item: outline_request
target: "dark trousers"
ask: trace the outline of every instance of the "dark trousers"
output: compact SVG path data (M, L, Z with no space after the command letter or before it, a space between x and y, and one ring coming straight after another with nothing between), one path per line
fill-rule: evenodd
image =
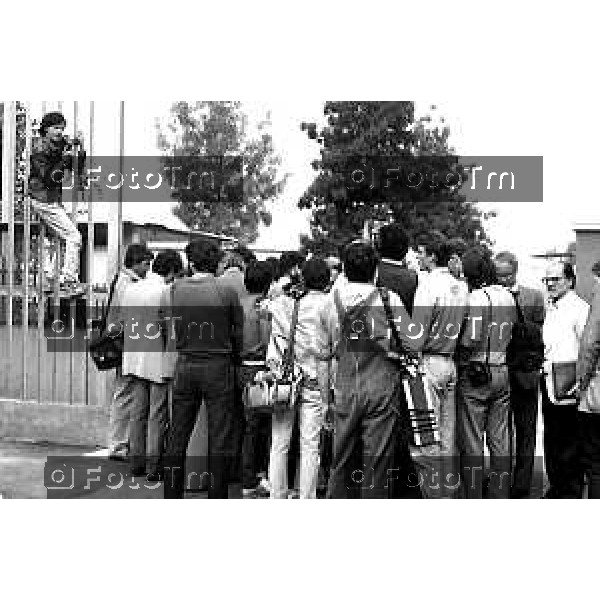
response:
M544 429L543 437L545 469L550 485L548 496L558 498L582 498L583 475L578 451L579 441L579 422L577 407L573 405L562 406L552 404L548 397L545 383L542 379L541 387L542 395L542 410Z
M391 496L392 482L398 476L394 469L395 445L397 430L397 414L390 391L388 394L369 397L365 394L344 393L337 396L334 412L335 431L333 445L333 457L327 498L387 498Z
M509 376L507 367L490 365L491 380L487 385L476 386L472 384L464 367L459 368L458 387L458 439L461 457L462 494L468 498L483 498L485 487L489 498L510 498L511 453L510 430L509 424L510 410ZM490 453L490 472L484 479L484 436Z
M267 472L268 468L270 447L271 421L271 413L258 410L254 410L246 412L246 423L245 434L243 444L243 487L247 489L255 488L259 483L257 475L260 472Z
M594 414L579 412L578 417L580 423L581 441L581 459L582 471L587 474L589 483L588 488L588 499L600 499L600 414Z
M537 374L518 374L510 372L510 386L511 392L510 399L515 445L514 451L515 457L511 494L511 498L525 498L530 496L531 491L534 467L537 425L539 381L532 379L536 383L531 389L523 379L537 376Z
M235 454L236 445L234 383L234 368L230 358L217 356L209 359L201 359L180 355L176 369L173 392L173 405L171 426L168 434L165 455L164 498L183 498L185 488L190 486L191 481L202 481L206 476L209 480L209 499L228 498L228 488L232 473L232 461ZM186 452L202 401L206 402L208 434L208 473L185 473ZM192 466L199 462L191 459Z

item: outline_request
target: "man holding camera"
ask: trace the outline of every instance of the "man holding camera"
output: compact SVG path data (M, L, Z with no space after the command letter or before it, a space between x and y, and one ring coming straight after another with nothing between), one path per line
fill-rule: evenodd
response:
M61 274L61 282L69 284L78 283L79 253L81 245L81 237L76 224L72 222L62 203L62 187L65 171L77 171L82 175L85 164L85 153L81 148L82 144L80 139L70 139L63 134L67 122L60 112L51 112L43 116L40 127L40 137L33 140L32 144L29 189L31 196L31 207L40 217L57 237L65 242L65 256ZM75 148L77 155L76 161L71 153ZM74 185L80 185L79 181Z

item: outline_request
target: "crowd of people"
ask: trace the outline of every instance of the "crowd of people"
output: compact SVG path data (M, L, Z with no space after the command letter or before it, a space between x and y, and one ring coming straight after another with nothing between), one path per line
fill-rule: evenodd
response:
M245 247L223 252L214 242L201 239L188 244L186 268L178 252L164 251L155 256L142 244L130 244L112 294L108 320L124 327L123 355L113 399L110 458L130 461L133 474L164 483L165 498L183 498L186 488L186 454L202 402L207 407L209 498L231 498L232 486L241 485L244 497L299 498L531 498L536 461L536 442L540 396L543 420L544 466L548 482L545 498L600 497L600 395L596 371L600 357L600 298L590 306L574 292L575 272L571 263L551 263L544 279L547 293L517 284L518 261L510 251L492 255L487 248L438 239L413 247L400 223L383 226L376 242L359 239L347 245L338 256L307 256L299 252L284 252L279 259L258 260ZM296 383L295 401L256 408L245 403L249 387L279 376L291 362ZM155 323L162 335L135 336L127 323L140 321L147 329Z

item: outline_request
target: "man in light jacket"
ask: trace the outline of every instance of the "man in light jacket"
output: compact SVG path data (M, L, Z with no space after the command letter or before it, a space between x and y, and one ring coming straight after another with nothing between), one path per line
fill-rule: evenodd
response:
M168 385L174 374L176 354L167 352L166 337L160 330L168 325L164 322L165 308L169 303L170 287L167 282L173 280L183 269L181 257L175 251L164 251L157 256L146 278L128 287L123 294L122 307L126 315L122 375L128 379L133 398L130 410L130 449L132 473L135 477L148 473L148 480L157 481L161 478L161 461L168 418Z
M122 308L122 302L125 291L128 287L143 279L149 270L153 255L147 248L145 244L130 244L126 250L124 264L117 277L107 317L107 332L116 335L125 319L125 315ZM109 455L111 459L120 460L126 460L129 449L129 431L131 406L135 399L134 388L131 378L124 376L121 367L116 370L115 388L112 401Z

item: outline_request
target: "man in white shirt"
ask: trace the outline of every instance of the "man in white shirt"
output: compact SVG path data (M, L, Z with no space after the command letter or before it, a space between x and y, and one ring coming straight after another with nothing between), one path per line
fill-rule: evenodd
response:
M542 411L544 427L544 446L545 468L550 486L545 495L546 498L580 498L582 493L580 472L577 453L578 429L577 408L575 401L567 405L558 405L555 401L552 380L552 363L577 362L580 343L589 312L589 305L574 292L575 276L573 266L568 263L553 263L547 268L545 280L550 300L543 328L543 335L545 347L545 377L542 383Z
M450 247L443 243L437 249L435 256L436 266L426 278L421 278L415 294L413 314L413 322L419 327L423 327L423 334L409 344L413 350L422 352L424 369L435 399L436 420L439 427L441 444L439 448L433 446L420 449L412 449L413 458L423 473L425 481L432 482L432 473L439 472L439 481L446 481L447 476L457 477L458 471L456 436L456 400L455 396L457 373L453 355L455 351L461 326L467 309L468 297L467 284L453 277L448 268L450 257ZM428 498L454 497L454 489L435 484L423 487L423 492Z
M145 278L128 287L123 294L122 305L125 316L124 345L122 374L130 380L134 398L130 411L130 450L132 474L136 476L148 473L149 480L158 480L168 417L168 383L173 376L176 354L167 352L165 335L160 330L164 315L164 308L169 304L168 297L171 288L167 283L184 269L178 252L167 250L159 254L153 262L152 270Z

